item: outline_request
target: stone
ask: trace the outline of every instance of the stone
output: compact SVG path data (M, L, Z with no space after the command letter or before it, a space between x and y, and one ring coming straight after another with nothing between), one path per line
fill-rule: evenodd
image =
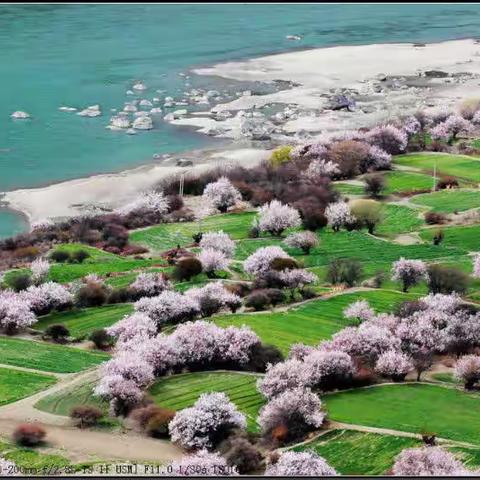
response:
M153 106L152 102L147 99L143 99L139 102L139 106L147 107L151 107Z
M147 116L143 115L135 119L133 123L133 128L139 130L149 130L153 128L153 122L151 118Z
M112 116L110 120L110 125L114 127L123 129L127 129L131 126L131 122L130 121L127 117L121 116Z
M178 109L173 112L174 118L179 118L183 116L188 114L188 111L185 109Z
M450 75L446 72L438 70L428 70L430 71L425 71L425 76L431 78L444 78L449 76Z
M285 39L290 40L298 41L302 39L302 37L298 35L286 35Z
M60 109L58 110L66 112L72 112L77 111L77 108L74 107L62 106L58 108Z
M130 103L126 104L125 104L124 108L124 112L135 112L137 111L137 107L134 105Z
M182 167L193 166L193 162L191 160L181 159L180 159L176 161L176 166Z
M90 106L83 110L79 112L77 112L77 115L81 116L92 117L96 117L101 115L101 113L99 105L92 105L94 106Z
M167 114L162 118L166 121L169 122L175 120L175 115L174 117L173 113L169 113Z
M157 114L162 113L162 109L158 107L155 107L150 110L151 115L152 114Z
M11 118L16 119L28 119L32 116L26 112L22 111L16 111L11 114Z
M135 93L131 90L127 90L126 93L128 95L134 95Z
M132 88L135 90L142 91L147 89L147 88L143 82L138 82L134 84Z
M129 128L126 130L126 134L133 135L137 134L137 131L133 128Z

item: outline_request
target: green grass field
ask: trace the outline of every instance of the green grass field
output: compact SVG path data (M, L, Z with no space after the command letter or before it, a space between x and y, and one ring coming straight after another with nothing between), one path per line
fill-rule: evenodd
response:
M476 394L469 394L457 389L434 385L420 384L406 384L402 385L388 385L365 388L329 395L323 397L330 419L341 422L418 433L425 431L435 432L439 437L480 445L480 396Z
M416 231L424 225L424 220L419 217L419 211L402 205L392 204L385 204L382 213L382 220L377 227L375 231L375 235L386 236L390 236L408 232Z
M16 401L29 396L50 386L56 383L56 378L52 376L12 369L0 367L0 406Z
M256 389L257 376L250 374L244 374L232 372L198 372L167 377L156 382L151 388L149 392L156 404L175 410L179 410L192 406L202 393L217 392L225 392L233 403L246 415L248 423L248 429L254 432L257 428L256 419L260 408L263 404L263 399Z
M436 153L413 153L415 154L399 155L394 157L394 163L403 166L421 170L429 173L433 172L434 166L437 165L437 176L447 175L459 177L476 183L480 182L480 159L475 157L469 157L460 155L456 155Z
M72 408L78 405L91 405L99 407L106 415L108 412L108 403L93 395L93 389L97 382L96 380L77 385L73 388L67 388L42 398L35 404L35 408L55 415L68 416Z
M474 225L470 226L458 226L446 227L440 226L436 228L423 229L420 233L421 238L427 242L431 242L434 235L439 229L443 231L444 235L443 245L456 247L464 249L468 251L480 251L480 225Z
M207 217L200 222L191 222L171 224L164 224L147 228L133 232L130 236L130 242L142 245L155 251L162 251L176 247L179 243L182 247L193 243L192 235L198 232L217 231L222 230L236 240L238 239L247 238L250 227L253 219L256 215L256 212L245 212L241 213L218 215Z
M92 352L76 348L39 342L7 337L0 337L0 363L50 372L63 373L70 373L77 372L97 365L110 358L107 354L96 352Z
M480 190L464 189L453 189L449 190L444 190L417 195L411 198L411 203L430 207L432 211L438 212L451 213L458 212L480 207Z
M364 186L362 185L353 184L342 181L337 181L332 184L335 190L346 196L351 195L361 195L361 196L365 195Z
M72 310L63 312L55 312L39 318L35 328L39 330L44 330L49 326L53 324L62 324L68 328L72 337L80 337L90 334L93 330L109 327L134 310L132 304L115 304L106 306Z
M322 340L329 338L339 330L349 324L348 320L344 318L342 313L345 307L358 299L366 299L377 312L388 312L393 310L396 305L404 300L416 298L413 294L403 294L399 292L380 290L372 290L338 295L325 300L321 299L312 301L298 307L292 308L286 311L230 315L214 317L214 322L223 327L230 325L240 326L245 324L251 327L261 338L266 343L276 345L286 354L292 344L300 342L311 345L317 344Z
M346 430L334 430L305 445L295 448L294 451L312 450L325 458L341 475L380 475L386 473L394 463L394 459L403 449L421 446L421 441L409 438Z
M429 175L418 173L402 171L392 171L384 173L384 178L386 183L385 194L402 194L427 191L432 189L433 185L433 178Z

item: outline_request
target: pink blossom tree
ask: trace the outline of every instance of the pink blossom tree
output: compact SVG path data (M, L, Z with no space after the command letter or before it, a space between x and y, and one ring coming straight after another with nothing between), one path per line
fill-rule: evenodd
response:
M345 201L339 201L334 203L330 203L325 210L325 216L327 217L328 223L335 232L339 231L342 228L355 221L355 219L351 212L350 207Z
M278 363L274 365L268 364L265 376L257 380L257 388L267 399L271 399L285 391L307 386L307 380L305 376L305 364L299 360L293 359Z
M280 454L278 459L273 463L268 464L265 473L266 476L279 477L283 476L288 477L311 476L315 477L334 476L338 475L334 468L329 465L324 458L312 451L297 452L291 451L285 451Z
M118 342L123 343L128 341L139 335L146 337L152 337L156 335L158 330L156 322L144 313L135 312L134 314L128 315L110 327L106 329L107 333L113 337L117 338Z
M464 382L465 389L472 389L476 383L480 382L480 356L474 355L465 355L458 360L456 364L454 374L456 378Z
M403 123L403 129L408 136L409 137L410 137L418 133L421 129L421 125L418 119L414 116L409 116L411 117L407 117Z
M136 385L140 387L145 387L154 379L153 368L145 359L133 352L123 350L125 351L118 352L113 358L101 365L100 372L101 376L105 377L119 375L125 379L135 382Z
M317 236L314 232L308 231L304 231L302 232L292 233L285 238L284 243L288 246L292 248L298 248L302 250L305 255L309 254L311 249L317 247L319 244L319 240Z
M315 351L304 358L304 371L303 376L308 386L325 390L342 386L351 379L355 369L351 356L345 352L339 351Z
M150 297L158 295L164 291L172 289L172 285L165 275L160 272L142 272L137 277L135 281L130 286L130 288L138 297L143 296Z
M320 398L309 389L299 388L296 389L286 390L273 398L260 410L258 420L262 433L269 436L275 428L282 426L286 428L288 432L288 437L292 438L297 438L312 430L319 428L323 425L325 418L325 413L321 410L322 404Z
M207 394L202 394L192 407L184 409L178 412L170 423L169 428L172 441L177 442L184 448L189 450L194 449L212 448L234 428L238 428L242 429L246 428L246 418L229 399L225 393L214 392Z
M120 375L109 375L101 377L100 381L94 389L94 395L98 396L110 402L110 411L113 416L125 415L136 405L142 400L143 396L142 389L137 385L135 381L126 379Z
M261 247L257 250L244 261L243 265L245 272L255 277L261 276L270 271L272 262L277 258L292 259L281 247L275 246Z
M32 272L32 279L34 283L38 285L38 284L43 283L46 279L48 275L50 268L50 264L47 260L39 258L39 259L34 260L31 264L30 268Z
M383 376L391 379L396 382L403 381L408 373L410 371L414 369L411 359L405 354L400 351L390 350L381 354L378 359L375 366L375 371Z
M439 447L424 447L420 448L412 448L403 450L396 458L392 469L394 476L461 476L467 474L466 470L460 462L449 452Z
M444 122L440 123L431 129L430 133L433 139L446 141L448 144L452 144L460 133L468 133L473 127L471 123L467 120L458 115L450 115Z
M305 286L311 284L318 282L318 277L313 273L303 269L287 269L278 273L279 279L283 285L287 288L292 290L292 298L293 296L293 291L297 289L301 291L304 290Z
M203 198L215 208L224 214L228 209L228 208L233 206L241 200L241 194L226 177L221 177L215 182L207 184L203 193Z
M61 310L72 306L74 301L74 296L67 288L60 284L53 282L47 282L37 286L31 286L19 294L22 299L29 304L31 310L37 314L45 314L54 309Z
M347 307L343 311L343 316L348 319L352 319L361 322L371 320L375 315L374 311L366 300L359 300L354 302Z
M333 178L341 173L338 164L332 161L327 161L323 159L316 159L311 162L306 170L302 172L302 176L306 181L314 183L317 182L320 177L325 177Z
M368 163L372 170L387 170L391 168L392 155L381 148L372 144L369 148L368 157Z
M283 204L277 200L272 200L271 202L263 205L259 210L259 223L258 223L260 231L269 233L275 236L281 236L284 230L294 227L297 227L301 225L301 220L299 212L294 208Z
M310 353L316 351L315 347L301 343L296 343L291 346L289 352L287 360L299 360L303 361Z
M161 216L167 213L169 208L169 202L162 192L149 191L141 193L134 200L115 211L122 215L127 215L132 213L141 212L152 213Z
M205 248L200 251L198 258L202 265L202 269L205 274L210 278L214 278L218 271L226 270L230 264L230 260L222 251L209 248Z
M237 475L236 469L234 467L230 467L222 456L215 452L208 452L208 450L203 449L193 454L184 456L180 460L172 462L166 469L166 474L174 476L200 476L204 477L217 476L226 476Z
M158 329L164 325L170 323L177 323L193 319L199 312L199 306L197 302L187 295L171 291L165 291L155 297L146 297L142 298L134 304L135 310L139 312L144 313L153 319L157 323Z
M375 127L368 132L365 137L367 142L380 148L390 154L395 155L404 152L407 146L408 140L407 134L403 131L390 124Z
M234 312L241 306L241 298L226 289L221 282L213 282L199 288L192 288L186 291L185 295L191 298L198 303L200 310L201 316L210 316L222 309L226 308Z
M201 239L199 245L202 249L211 249L222 252L227 258L233 258L235 251L235 243L230 237L230 236L222 231L216 232L207 232L203 234Z
M407 292L409 288L417 284L422 280L428 280L428 276L427 265L421 260L409 260L402 257L392 265L392 280L402 282L402 291Z
M245 366L251 359L253 347L260 345L261 341L257 334L245 325L241 327L235 327L231 326L220 330L217 337L217 355L219 363L232 363L235 365Z
M11 291L4 291L0 293L0 327L6 334L11 335L34 324L37 320L35 314L31 311L29 302L28 302L20 296Z

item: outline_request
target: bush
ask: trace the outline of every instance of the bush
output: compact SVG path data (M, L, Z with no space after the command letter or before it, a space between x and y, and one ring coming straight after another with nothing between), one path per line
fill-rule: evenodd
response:
M64 250L54 250L50 255L50 259L54 261L55 262L62 263L66 262L70 260L70 253Z
M275 364L284 360L283 354L276 346L267 344L255 344L251 350L250 357L250 361L248 365L248 370L263 373L265 372L268 364Z
M92 332L89 337L89 340L93 342L97 348L102 350L107 348L111 346L115 340L110 336L105 329L97 329Z
M114 223L110 223L105 226L102 234L107 246L110 247L115 247L119 249L123 249L128 243L128 236L129 238L128 230L124 226Z
M432 241L434 245L438 245L442 242L444 238L444 234L442 230L439 230L435 232L433 236Z
M241 475L258 472L262 462L262 455L257 447L252 444L248 439L236 436L228 439L220 446L220 452L230 466L236 467L237 471Z
M445 223L446 219L445 215L441 213L433 212L428 212L424 214L425 222L430 225L441 224Z
M351 203L351 212L356 219L360 226L365 226L370 234L373 234L376 226L382 219L382 204L373 200L356 200Z
M450 188L455 188L459 186L458 180L454 177L448 176L440 179L437 184L437 188L438 190Z
M369 155L369 147L364 143L352 140L346 140L344 141L336 142L331 147L329 153L329 159L338 164L343 177L350 178L360 173L361 167L365 163Z
M159 408L159 411L150 418L147 423L145 427L145 432L150 436L155 438L159 438L168 437L169 433L168 425L172 421L174 417L176 412L171 410L163 409Z
M301 217L302 223L305 229L314 231L318 229L323 228L328 224L328 220L324 213L325 206L320 203L317 199L312 199L311 197L296 201L293 205L299 212Z
M38 247L31 246L27 246L25 247L21 247L14 250L13 254L14 258L20 259L33 260L40 254L40 251Z
M110 291L108 294L107 298L106 303L111 304L125 303L131 300L132 296L128 288L122 287L121 288L117 288Z
M373 198L377 198L381 196L381 192L385 189L385 178L381 175L370 175L365 180L365 185L364 189L366 194Z
M87 307L100 306L106 303L107 297L107 292L105 286L95 282L89 282L80 288L77 294L77 302L80 307Z
M46 435L44 428L40 424L26 423L17 426L13 433L13 437L14 441L20 445L25 446L32 447L41 444Z
M298 263L292 258L285 258L279 257L273 259L270 265L272 270L279 272L286 270L293 269L297 269L298 267Z
M6 282L8 286L12 288L15 292L19 292L25 290L32 285L31 275L27 273L17 273L8 278Z
M48 326L44 333L49 337L51 337L54 341L59 342L65 341L66 338L70 336L70 333L68 329L62 324L55 324Z
M88 405L78 405L73 407L70 413L70 418L76 421L76 423L79 428L83 428L96 425L103 416L102 411L98 408L94 406Z
M375 274L372 281L374 288L381 288L381 287L386 280L386 276L387 277L385 272L381 270L380 270L375 273Z
M278 167L283 164L290 161L290 154L293 147L288 145L287 146L277 147L272 153L269 159L269 163L273 168Z
M186 257L188 258L183 258L178 261L175 269L173 273L174 278L180 281L188 281L194 277L202 272L202 264L197 258L193 257Z
M248 295L245 300L245 306L252 308L256 311L265 310L271 304L271 300L264 290L257 290Z
M77 263L83 263L83 261L90 257L90 255L86 250L80 249L72 253L71 258L71 260Z
M428 284L429 291L432 293L439 293L448 294L454 292L462 294L468 289L470 282L470 278L468 274L454 267L449 267L435 264L428 267L428 273L429 277Z
M275 306L284 302L285 302L286 298L286 297L285 293L281 290L276 288L268 288L261 291L269 298L271 305Z
M349 287L353 286L363 277L363 269L361 264L359 261L351 259L334 259L328 266L326 278L329 283L336 284L345 283Z

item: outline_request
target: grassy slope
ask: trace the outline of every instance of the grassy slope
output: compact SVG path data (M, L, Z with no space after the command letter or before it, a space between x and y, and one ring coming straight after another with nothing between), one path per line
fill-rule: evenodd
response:
M458 211L463 211L480 207L480 190L464 189L454 189L452 190L444 190L423 194L417 195L411 198L412 203L426 206L431 208L432 211L439 212L452 213Z
M7 337L0 337L0 363L29 368L50 372L65 373L71 373L80 371L99 364L110 357L105 354L97 352L91 352L75 348Z
M435 385L417 384L406 384L404 385L387 385L360 389L324 396L323 398L331 419L342 422L419 433L424 430L435 432L439 437L468 442L480 445L480 396L476 394L469 394L459 390Z
M20 399L27 397L56 383L55 377L29 372L6 368L0 368L0 405L3 405L14 402Z
M56 324L64 324L69 330L72 337L77 337L89 334L94 330L109 327L124 317L123 316L132 312L134 307L130 304L117 304L106 306L72 310L64 312L57 312L41 317L35 326L36 329L45 330L49 325Z
M375 232L376 235L394 235L406 232L410 232L418 230L424 223L423 219L419 218L419 212L416 210L402 205L390 204L385 204L382 213L382 221L378 226Z
M262 339L266 343L277 345L286 354L292 344L300 342L307 344L315 344L322 340L326 339L348 324L342 313L343 309L351 303L360 299L367 299L373 308L380 312L392 311L395 305L405 299L412 299L415 295L406 295L398 292L378 290L350 293L335 296L329 299L312 301L288 311L230 315L214 317L214 321L221 326L235 325L240 326L244 324L250 326Z
M395 456L405 448L419 447L421 443L415 439L345 430L335 430L322 436L317 440L300 447L295 448L296 451L305 450L312 450L326 459L341 475L381 475L391 468Z
M443 245L461 248L470 251L480 251L480 225L473 225L471 226L459 226L432 228L422 230L420 234L421 238L426 241L431 242L434 234L440 229L443 231L444 235Z
M384 173L384 177L386 182L385 194L397 194L423 191L431 189L433 185L433 178L429 175L418 173L399 171L392 171Z
M149 393L158 405L175 410L179 410L191 406L202 393L215 392L225 392L233 403L247 416L248 428L253 431L257 429L256 420L259 410L263 403L263 399L256 389L257 376L232 372L198 372L167 377L156 382L151 388Z

